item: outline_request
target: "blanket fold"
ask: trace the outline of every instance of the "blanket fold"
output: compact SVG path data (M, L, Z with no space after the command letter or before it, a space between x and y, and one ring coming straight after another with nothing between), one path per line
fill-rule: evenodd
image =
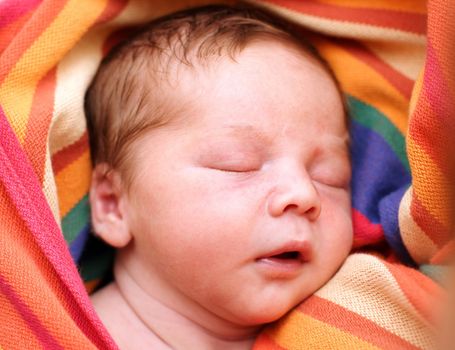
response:
M437 282L441 275L439 267L445 265L453 255L454 245L450 229L450 156L454 150L450 141L455 129L455 65L451 58L453 50L455 3L449 0L407 1L379 0L362 1L354 0L250 0L253 4L264 7L312 33L311 40L333 69L347 100L351 124L353 176L352 185L355 249L371 253L354 253L330 282L280 321L266 328L255 344L256 349L432 349L436 345L437 311L445 293ZM200 0L153 1L143 0L8 0L0 2L0 310L0 349L117 349L92 308L86 289L91 290L104 273L100 266L105 265L106 257L94 254L88 264L82 257L90 231L88 197L91 167L83 106L84 93L101 59L119 31L182 8L212 2ZM87 277L84 285L79 271Z

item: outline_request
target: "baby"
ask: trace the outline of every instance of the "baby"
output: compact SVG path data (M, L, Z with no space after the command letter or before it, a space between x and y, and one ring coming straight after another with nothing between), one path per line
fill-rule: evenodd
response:
M342 264L351 249L352 231L349 182L351 174L345 113L339 90L328 68L312 49L258 11L220 6L210 6L185 11L153 21L140 33L113 51L103 62L87 94L86 103L94 165L90 196L93 228L98 236L117 249L113 281L92 296L94 306L103 322L121 349L249 349L263 325L278 319L325 284Z

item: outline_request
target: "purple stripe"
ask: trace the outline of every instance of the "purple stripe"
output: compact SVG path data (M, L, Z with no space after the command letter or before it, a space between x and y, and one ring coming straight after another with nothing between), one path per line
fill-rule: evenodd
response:
M26 13L31 11L35 9L43 0L22 0L18 1L12 0L7 0L5 1L0 1L0 28L10 24Z
M44 349L51 349L49 350L58 349L64 349L52 336L43 325L35 315L20 298L17 294L4 278L0 274L0 292L2 292L17 311L33 333L43 346ZM26 342L25 338L23 341Z
M352 167L353 171L351 184L352 190L352 203L353 207L362 213L372 223L378 223L383 224L383 219L380 212L379 203L391 194L404 188L408 188L411 183L411 177L396 154L379 134L355 121L351 120L350 132L351 138L351 147ZM395 198L392 207L396 209L399 201ZM398 215L398 209L395 214Z

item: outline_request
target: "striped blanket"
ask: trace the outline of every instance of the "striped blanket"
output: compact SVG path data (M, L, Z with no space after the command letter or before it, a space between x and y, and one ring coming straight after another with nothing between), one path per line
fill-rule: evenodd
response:
M353 212L356 250L329 283L278 322L265 329L256 342L254 349L434 349L438 306L446 295L438 283L442 268L454 250L450 237L449 192L449 135L455 130L455 66L449 62L454 29L450 20L455 11L455 2L448 0L293 0L250 0L315 33L314 43L333 68L348 101L351 124L353 171ZM0 349L117 349L94 312L87 293L102 274L107 254L85 254L89 235L89 211L87 195L90 178L90 161L83 107L84 92L100 61L118 31L181 8L211 1L193 0L21 0L3 0L0 6Z

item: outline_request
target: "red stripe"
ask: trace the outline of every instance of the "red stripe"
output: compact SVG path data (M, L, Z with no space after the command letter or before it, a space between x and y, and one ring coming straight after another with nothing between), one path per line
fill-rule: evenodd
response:
M419 98L419 103L411 119L409 129L409 137L429 154L431 158L446 175L450 174L450 154L446 150L455 131L455 121L453 117L453 111L455 111L455 101L450 95L450 88L444 79L443 72L435 53L429 42L428 44L427 55L422 92Z
M371 223L368 218L359 211L353 208L352 211L354 234L353 248L357 248L369 245L377 244L384 240L384 235L382 226L379 224Z
M57 174L67 166L73 162L81 156L85 152L89 149L88 139L87 132L84 133L77 141L70 145L64 148L55 154L52 158L52 166L55 174Z
M451 96L450 91L450 87L444 79L444 73L431 42L427 43L427 55L423 85L423 92L435 115L429 116L425 119L425 130L421 130L422 136L426 137L431 143L432 155L434 160L445 173L446 175L450 175L449 160L447 152L447 144L452 138L455 132L455 120L454 116L455 106L455 96ZM416 122L423 123L422 119Z
M445 178L441 179L431 179L426 177L425 168L421 175L416 171L414 182L415 187L420 186L426 188L426 196L430 198L435 209L441 205L443 211L449 211L447 201L449 194L450 188L444 188L446 198L437 198L432 192L431 181L436 181L438 186L448 185L453 164L451 159L454 149L452 138L455 132L455 122L453 118L453 112L455 108L455 103L450 94L448 83L444 79L443 71L431 41L427 45L427 55L422 92L419 98L418 105L411 119L409 128L408 137L412 139L416 146L424 150L429 156ZM450 230L427 210L414 192L411 204L411 213L414 219L432 241L440 248L450 240ZM420 159L415 157L410 152L409 156L411 165L418 169L424 167Z
M440 316L436 306L444 300L444 293L441 287L428 277L424 275L420 272L412 268L407 267L400 264L384 264L393 276L410 303L411 303L418 313L428 322L433 325L438 324L438 317Z
M121 42L127 39L128 38L137 31L137 27L128 27L126 28L122 28L118 30L111 33L105 40L102 47L102 51L103 57L107 55L113 47L114 47Z
M287 350L275 343L273 339L267 334L267 330L266 330L260 334L255 341L252 350Z
M5 50L25 24L29 20L33 13L31 12L25 14L10 24L0 28L0 55Z
M0 292L2 292L19 314L32 332L42 345L44 349L51 349L49 350L58 349L64 349L51 334L47 330L36 316L20 298L20 297L0 274Z
M56 69L54 68L45 75L38 84L34 96L29 119L26 130L26 135L24 141L24 149L34 168L41 184L43 182L46 152L48 140L48 133L53 111L54 103L54 97L56 82Z
M0 180L3 184L7 194L16 208L18 213L32 234L35 241L54 269L61 284L54 286L58 290L64 306L71 316L74 322L99 349L117 349L116 345L100 322L96 314L85 290L79 274L70 254L62 233L54 218L32 167L7 121L3 111L0 109L0 155Z
M358 314L351 311L328 300L313 295L301 304L298 308L299 311L311 317L344 331L381 348L390 350L419 349L402 338L386 330L370 320L363 317Z
M22 16L28 12L33 11L43 0L22 0L20 1L4 1L0 2L0 28L10 24L18 18Z
M98 24L106 22L111 20L117 16L126 6L128 4L128 0L110 0L106 6L101 14L96 21L96 24Z
M451 237L449 229L445 227L425 208L416 194L414 190L412 194L412 199L410 207L410 211L412 216L415 221L431 240L439 247L441 247L447 243ZM446 203L440 203L440 205L449 205Z
M4 80L23 54L48 27L52 23L59 12L63 9L68 0L62 1L44 1L37 9L34 14L15 38L11 44L7 47L0 57L0 86Z
M382 76L403 95L406 99L410 99L412 93L414 82L402 74L379 57L366 47L359 43L353 41L343 40L339 42L343 45L343 49L350 53L353 56L364 63L377 72Z
M314 0L297 1L295 0L266 0L266 2L272 3L291 10L318 17L346 22L353 22L361 24L365 24L390 29L396 29L408 32L424 35L426 32L426 15L417 13L408 13L399 11L384 9L357 8L347 7L336 5L320 3Z

